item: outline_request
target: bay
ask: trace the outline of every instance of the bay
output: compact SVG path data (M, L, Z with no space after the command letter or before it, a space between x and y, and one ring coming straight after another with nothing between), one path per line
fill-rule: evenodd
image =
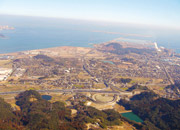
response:
M152 27L135 25L123 24L119 24L87 21L67 19L44 18L36 17L12 16L0 15L1 18L0 25L8 25L16 28L13 30L0 30L0 34L2 34L7 38L0 38L0 53L5 53L21 51L29 50L46 48L63 46L88 47L92 47L93 44L98 44L119 38L124 39L131 39L135 41L152 42L157 42L159 46L162 46L168 48L173 49L177 52L180 52L180 30L167 28L165 29Z

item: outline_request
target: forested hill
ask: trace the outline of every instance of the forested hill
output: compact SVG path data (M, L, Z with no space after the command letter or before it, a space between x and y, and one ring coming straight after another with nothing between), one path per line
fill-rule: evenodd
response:
M102 51L108 52L119 55L123 55L131 53L142 54L149 53L147 54L152 54L154 50L152 49L148 49L146 48L142 49L129 47L127 48L123 48L123 46L121 44L117 43L113 43L115 42L111 43L110 43L104 46L105 49L106 47L106 49ZM107 48L112 48L110 49Z
M126 109L132 109L134 113L135 113L139 116L144 120L152 123L157 127L163 130L179 130L180 128L180 100L170 100L163 98L159 98L155 93L151 92L144 92L131 98L131 100L129 101L124 100L120 100L119 103L120 104L126 107Z
M145 125L140 124L133 122L132 122L122 117L119 113L112 109L105 110L101 111L93 107L83 105L85 104L81 102L77 104L72 104L72 106L67 106L62 102L57 101L52 103L43 99L42 99L41 95L37 92L32 90L30 90L19 94L16 98L16 103L20 108L20 110L12 110L10 105L0 98L0 130L86 130L87 128L86 124L89 123L96 125L98 124L99 129L105 129L109 126L117 126L122 125L125 121L127 124L127 122L135 127L139 130L151 130ZM71 116L71 108L76 109L77 113L75 116Z

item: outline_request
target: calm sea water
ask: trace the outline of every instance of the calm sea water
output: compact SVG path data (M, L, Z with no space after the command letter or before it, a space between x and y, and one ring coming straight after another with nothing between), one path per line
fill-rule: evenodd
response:
M71 46L90 47L94 44L100 43L112 40L117 38L141 40L146 42L157 42L159 46L163 46L167 48L171 48L177 50L175 51L180 52L180 30L164 29L160 29L142 26L131 25L123 24L105 23L97 22L93 22L74 20L57 19L49 18L27 17L12 16L8 16L2 15L1 18L0 25L7 25L15 27L15 30L1 30L0 33L7 37L4 39L0 38L0 53L4 53L21 51L28 50L45 48L61 46Z

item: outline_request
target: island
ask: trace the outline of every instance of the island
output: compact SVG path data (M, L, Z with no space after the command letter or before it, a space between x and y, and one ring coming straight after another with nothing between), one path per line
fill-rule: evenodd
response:
M0 34L0 38L7 38L2 34Z

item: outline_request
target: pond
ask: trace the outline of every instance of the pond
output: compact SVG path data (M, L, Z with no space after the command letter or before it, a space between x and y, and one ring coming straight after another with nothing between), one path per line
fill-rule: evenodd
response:
M121 113L122 116L130 120L142 123L144 121L142 119L132 112L129 112L125 113Z
M108 61L104 60L103 62L105 63L114 64L114 62L110 61Z
M47 101L52 99L52 96L48 95L42 95L42 99L48 100Z

